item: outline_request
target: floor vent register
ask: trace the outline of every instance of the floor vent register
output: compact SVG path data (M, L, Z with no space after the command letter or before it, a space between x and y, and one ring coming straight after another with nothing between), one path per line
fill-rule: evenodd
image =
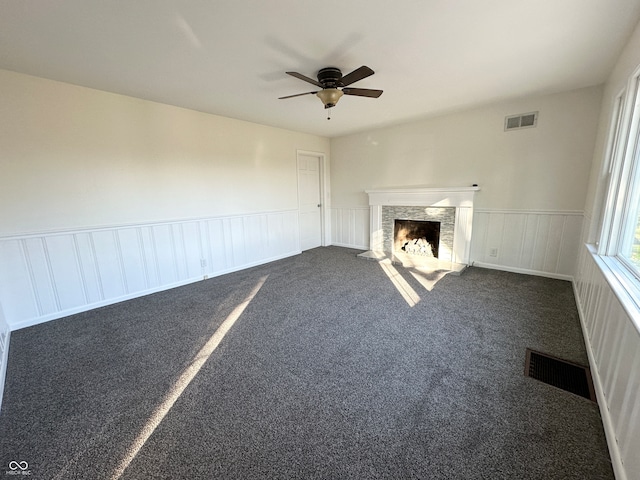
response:
M526 352L525 371L524 375L596 402L596 399L590 371L588 367L569 362L546 354L529 349Z

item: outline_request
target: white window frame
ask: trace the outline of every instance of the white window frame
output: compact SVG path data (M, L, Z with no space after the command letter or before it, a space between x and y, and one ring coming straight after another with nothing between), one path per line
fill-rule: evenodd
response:
M614 104L605 161L604 174L609 176L609 183L602 217L598 247L598 253L633 300L637 307L640 308L640 268L621 254L624 243L635 228L640 205L640 65L630 77L627 88L617 95Z
M624 88L616 97L613 108L612 120L609 128L608 141L602 173L602 177L607 184L607 188L604 207L600 216L600 221L598 226L599 238L596 243L599 247L598 253L602 255L607 255L612 241L612 233L614 225L613 216L617 196L619 191L617 183L611 180L620 176L620 163L619 159L620 153L619 145L623 142L622 138L624 105L626 92Z

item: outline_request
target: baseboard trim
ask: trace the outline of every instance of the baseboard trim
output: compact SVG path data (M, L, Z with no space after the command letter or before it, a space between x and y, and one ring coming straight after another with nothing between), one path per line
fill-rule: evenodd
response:
M571 275L560 274L549 272L542 271L501 265L481 262L473 261L469 265L484 268L498 270L510 272L544 277L556 279L569 281L573 281L573 276Z
M1 411L5 382L8 363L8 355L9 347L11 336L11 331L8 331L7 334L6 341L4 346L4 350L0 351L2 358L0 361L0 413Z
M577 308L582 332L592 376L593 384L597 399L598 406L601 416L615 477L618 480L627 480L627 476L621 458L613 424L609 411L606 397L604 394L603 386L595 360L595 356L589 338L582 306L579 294L575 280L573 280L572 285Z
M10 331L15 331L62 318L79 313L114 304L148 295L193 283L205 280L204 276L200 276L145 290L140 291L94 303L88 304L42 316L28 319L10 325ZM301 250L296 250L288 253L227 269L205 274L209 278L213 278L238 271L268 263L300 254Z
M369 249L368 246L352 244L337 242L333 242L329 245L340 247L356 249L365 251Z

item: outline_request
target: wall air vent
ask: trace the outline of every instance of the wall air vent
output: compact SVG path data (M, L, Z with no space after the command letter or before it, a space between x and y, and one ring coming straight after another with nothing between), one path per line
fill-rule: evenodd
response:
M512 115L505 117L505 131L516 130L514 129L531 128L536 127L537 123L538 113L538 111L515 115Z

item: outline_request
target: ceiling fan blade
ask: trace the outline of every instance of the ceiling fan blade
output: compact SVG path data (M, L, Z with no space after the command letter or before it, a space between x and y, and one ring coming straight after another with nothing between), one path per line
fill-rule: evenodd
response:
M382 90L367 89L355 88L345 88L341 91L347 95L351 95L367 97L376 98L380 97L383 92Z
M350 73L345 76L343 76L341 82L343 86L347 86L374 74L374 71L370 68L366 66L362 66Z
M322 88L322 84L315 80L299 73L297 72L285 72L288 74L299 79L307 82Z
M317 92L318 91L314 91L312 92L308 92L297 94L281 97L277 98L280 99L286 99L300 96L312 94L316 94Z

